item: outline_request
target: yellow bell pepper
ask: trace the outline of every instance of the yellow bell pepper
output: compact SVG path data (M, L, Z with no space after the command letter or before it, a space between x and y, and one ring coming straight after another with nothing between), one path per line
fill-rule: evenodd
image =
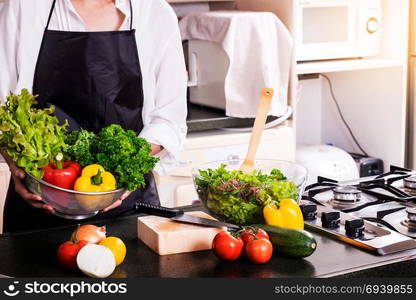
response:
M75 182L74 186L74 190L78 191L87 192L102 192L111 191L116 189L116 181L114 177L110 172L106 172L103 167L97 164L93 164L85 167L82 171L81 176Z
M298 204L292 199L284 199L279 201L280 203L279 209L276 204L272 203L266 204L263 209L263 214L266 224L290 229L304 229L304 221L302 213L300 208Z

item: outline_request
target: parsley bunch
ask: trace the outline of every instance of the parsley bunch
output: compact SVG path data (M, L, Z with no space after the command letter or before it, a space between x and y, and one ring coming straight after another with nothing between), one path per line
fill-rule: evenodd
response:
M151 150L151 146L145 139L138 137L134 131L130 130L125 130L119 125L114 124L104 128L97 134L85 130L75 131L68 135L66 139L67 144L66 153L70 155L73 160L84 166L95 163L99 164L107 171L111 172L115 177L117 181L117 188L125 187L130 191L132 191L145 187L144 175L152 170L160 159L150 155Z

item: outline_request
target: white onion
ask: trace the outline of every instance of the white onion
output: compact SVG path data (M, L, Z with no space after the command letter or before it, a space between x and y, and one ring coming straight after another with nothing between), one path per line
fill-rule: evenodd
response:
M77 258L77 264L79 268L82 272L88 276L98 278L105 278L111 275L115 269L116 265L115 259L113 254L107 247L100 245L92 244L88 244L79 251Z

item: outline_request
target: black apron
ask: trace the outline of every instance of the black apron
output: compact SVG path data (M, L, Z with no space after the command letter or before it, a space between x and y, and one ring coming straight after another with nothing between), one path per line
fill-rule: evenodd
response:
M133 14L132 5L130 0L130 30L122 31L98 32L76 32L56 31L48 29L56 1L54 0L50 11L39 54L34 76L33 93L39 95L37 99L40 107L56 106L55 114L62 123L66 118L70 125L70 130L84 129L96 132L102 128L111 124L120 124L123 128L132 130L138 133L143 129L142 111L143 105L143 91L141 70L133 25ZM39 229L74 224L80 222L60 218L38 209L33 208L14 191L13 179L11 180L4 211L4 232L12 232ZM94 221L117 216L131 210L137 201L149 203L158 205L160 203L153 175L150 173L145 175L146 187L142 190L135 191L117 208L87 220Z

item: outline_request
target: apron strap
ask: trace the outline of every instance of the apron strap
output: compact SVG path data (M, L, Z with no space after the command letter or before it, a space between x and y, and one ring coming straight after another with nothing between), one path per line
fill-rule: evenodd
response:
M133 28L133 15L132 2L133 1L129 0L130 6L130 30L134 29Z
M46 27L46 31L48 29L49 25L52 15L53 12L55 7L56 1L57 0L53 0L53 3L50 10L48 19Z

